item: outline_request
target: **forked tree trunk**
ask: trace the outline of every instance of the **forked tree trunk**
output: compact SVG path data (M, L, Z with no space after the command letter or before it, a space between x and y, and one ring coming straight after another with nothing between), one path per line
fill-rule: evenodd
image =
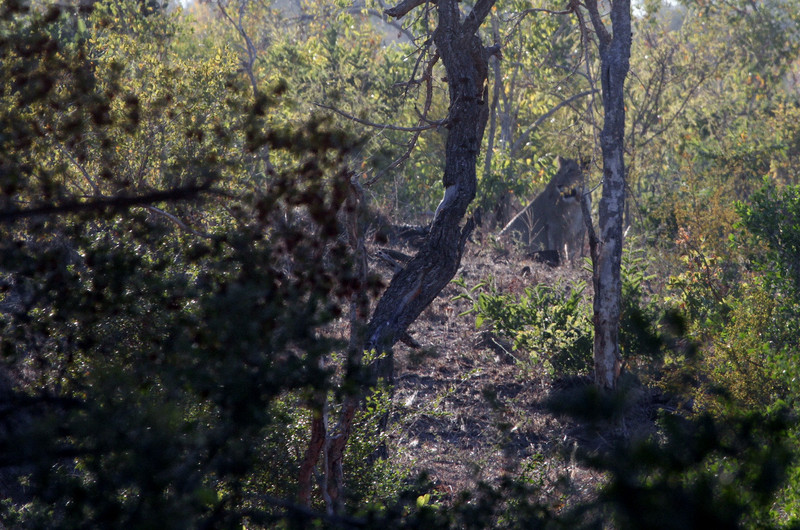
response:
M624 83L628 72L631 47L631 17L630 0L612 0L611 9L612 35L608 32L599 13L597 0L586 0L585 4L598 38L601 66L601 81L604 112L604 123L600 138L603 161L603 183L602 196L599 206L599 234L591 243L593 264L594 306L594 343L595 381L597 385L609 389L615 387L620 370L619 331L621 300L621 258L623 242L623 219L625 204L624 130L625 126Z
M379 379L389 382L393 381L393 360L391 348L405 334L408 327L451 280L457 271L466 241L474 226L470 219L462 229L461 223L469 205L477 194L476 163L488 114L486 82L489 52L482 44L477 34L478 29L496 0L478 0L469 15L461 22L458 0L439 0L436 4L439 24L433 34L433 42L446 70L450 101L447 126L449 130L446 146L446 155L443 182L445 193L434 219L428 236L416 256L395 276L379 301L368 326L366 348L382 355L372 368L373 383ZM399 18L415 7L424 4L426 0L405 0L395 7L386 11L388 15Z

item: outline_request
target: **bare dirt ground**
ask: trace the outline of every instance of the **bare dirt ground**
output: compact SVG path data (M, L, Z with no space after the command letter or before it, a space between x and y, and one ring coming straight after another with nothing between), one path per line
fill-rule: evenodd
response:
M444 502L480 481L494 482L505 473L522 474L541 485L542 495L556 506L591 496L603 479L601 474L582 465L576 454L578 450L601 451L622 439L647 435L653 431L655 394L644 388L641 400L621 422L596 430L551 413L542 402L566 386L584 386L591 383L589 378L574 377L567 379L548 374L543 366L523 366L494 342L489 331L476 329L474 315L458 316L472 306L467 300L452 300L463 290L451 283L410 328L409 332L422 346L418 350L399 344L395 349L395 393L396 421L392 435L393 459L402 465L428 472ZM472 286L492 275L500 291L519 293L527 286L540 282L584 280L591 286L591 274L579 266L552 267L528 260L477 235L468 246L457 277L464 277L468 286Z

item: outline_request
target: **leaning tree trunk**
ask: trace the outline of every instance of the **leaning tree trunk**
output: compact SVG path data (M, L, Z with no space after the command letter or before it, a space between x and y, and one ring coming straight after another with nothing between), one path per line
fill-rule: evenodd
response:
M493 50L483 47L477 32L496 0L479 0L462 23L457 0L438 0L437 5L438 25L433 34L433 42L446 70L450 101L447 123L448 132L444 176L444 197L433 220L428 237L415 257L395 276L379 301L368 326L366 348L382 355L372 367L373 383L379 379L389 382L393 381L393 359L391 347L405 335L408 327L451 280L457 271L466 241L475 224L470 220L462 229L461 222L469 205L476 195L476 163L488 114L486 81L489 56ZM397 6L386 11L387 15L399 18L415 7L424 4L426 0L405 0Z
M599 235L591 243L593 264L594 306L594 337L595 380L597 385L606 388L615 388L620 369L619 332L621 300L621 260L623 241L623 220L625 200L624 130L625 126L624 82L628 72L631 47L631 19L630 0L612 0L611 11L612 35L608 31L600 17L597 0L586 0L585 4L598 38L601 66L601 81L604 112L604 123L600 138L603 161L603 179L602 196L599 205Z
M486 81L488 57L500 47L484 48L476 33L496 0L479 0L462 24L457 0L439 0L437 4L439 24L432 37L437 49L435 55L443 61L449 81L450 108L447 120L448 134L443 182L445 193L424 244L416 256L393 279L378 303L364 335L360 324L368 306L362 290L353 298L351 309L351 339L348 349L347 379L359 376L363 351L375 351L381 355L370 368L370 382L373 386L381 379L390 383L393 378L393 359L391 349L395 343L406 335L407 328L433 300L456 273L466 241L475 224L470 219L462 229L460 223L476 193L476 161L488 115ZM357 407L364 394L352 392L344 399L336 428L329 431L325 417L324 396L317 396L320 412L312 422L312 437L300 470L298 499L306 506L310 500L312 475L320 455L325 457L323 493L329 513L342 509L343 476L342 462L346 445L351 433ZM366 254L355 221L360 190L355 188L348 226L362 286L366 286ZM386 11L387 15L399 18L428 0L403 0L399 5Z

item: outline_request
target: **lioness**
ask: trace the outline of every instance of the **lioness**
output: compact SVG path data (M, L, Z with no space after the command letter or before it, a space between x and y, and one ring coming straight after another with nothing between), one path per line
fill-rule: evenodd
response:
M575 160L557 157L558 171L541 193L509 222L501 232L501 236L510 236L527 247L530 252L545 251L557 251L562 263L568 260L573 261L582 252L585 229L580 202L583 194L581 168Z

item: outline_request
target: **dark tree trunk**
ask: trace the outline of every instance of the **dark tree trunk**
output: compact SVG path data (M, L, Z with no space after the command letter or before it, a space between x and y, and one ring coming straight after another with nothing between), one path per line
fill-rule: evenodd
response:
M465 244L475 224L470 220L462 228L461 223L469 205L477 194L476 163L488 114L486 83L489 51L483 47L476 32L496 0L479 0L464 21L460 20L458 0L438 0L437 5L438 25L433 34L433 41L447 73L450 100L445 168L443 179L445 193L431 226L430 232L416 256L395 276L379 301L368 327L366 347L383 355L373 366L373 381L380 379L390 383L393 379L392 346L405 334L408 327L435 298L457 273ZM407 0L386 12L391 16L401 17L417 6L423 4L425 0Z
M624 83L628 72L631 47L631 17L630 0L613 0L611 7L612 35L601 20L596 0L586 0L585 4L587 8L598 39L601 64L601 81L604 112L604 122L600 137L603 160L603 179L602 196L599 205L599 233L591 243L593 264L594 306L594 336L595 381L597 385L606 388L615 388L620 369L619 332L621 297L621 260L623 241L623 219L625 204L624 130L625 126Z
M383 355L370 367L370 384L375 385L380 378L389 383L393 378L393 359L391 349L398 340L405 337L407 328L432 301L455 275L468 237L475 225L471 219L462 227L461 222L476 193L476 161L488 115L486 82L488 57L498 48L484 49L477 34L478 28L496 0L478 0L470 15L461 23L457 0L438 0L439 25L433 35L438 56L444 63L449 81L450 106L447 124L449 130L443 180L445 194L425 240L416 256L394 276L389 286L379 301L366 330L363 324L368 307L366 295L367 267L363 236L357 232L356 214L362 199L360 190L356 187L349 203L348 228L362 288L354 297L351 304L351 339L348 348L347 380L359 380L363 352L373 350ZM298 495L300 502L307 505L310 498L312 473L321 454L325 456L323 493L329 513L341 511L343 486L342 462L347 443L352 432L355 415L364 393L352 392L344 398L336 427L329 430L324 413L324 402L316 406L321 412L312 421L312 437L300 470ZM400 18L426 0L403 0L400 4L386 11L387 15Z

